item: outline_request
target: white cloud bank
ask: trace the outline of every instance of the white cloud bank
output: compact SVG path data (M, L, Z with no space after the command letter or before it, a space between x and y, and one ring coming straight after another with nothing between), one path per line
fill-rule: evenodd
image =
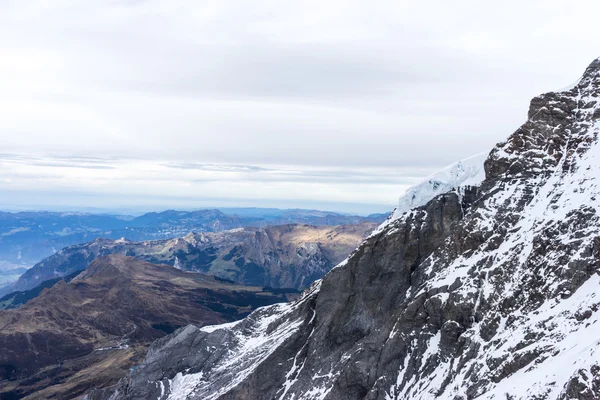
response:
M164 206L192 207L232 201L238 204L297 206L340 203L339 209L392 208L397 196L416 179L456 160L486 150L512 132L524 120L529 99L540 92L571 83L597 54L596 21L600 5L592 1L579 2L577 7L558 1L455 2L361 1L127 1L0 1L0 152L7 153L0 165L0 207L17 208L26 199L31 206L56 205L79 207ZM102 160L94 167L73 164L91 157ZM231 170L232 166L247 166L248 171Z

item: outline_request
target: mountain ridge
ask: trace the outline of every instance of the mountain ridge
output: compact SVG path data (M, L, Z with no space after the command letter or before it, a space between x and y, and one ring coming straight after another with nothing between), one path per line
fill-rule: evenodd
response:
M139 242L130 241L123 238L117 240L101 239L63 249L43 260L22 275L17 282L0 291L4 293L29 290L45 281L70 274L78 270L83 270L95 257L115 253L137 257L154 263L167 264L186 270L206 273L243 284L264 286L301 289L320 278L359 245L363 238L376 227L376 223L364 222L359 224L338 226L280 225L261 228L244 228L221 232L193 232L179 238Z
M237 209L231 209L225 213L216 208L190 211L167 210L162 212L152 212L137 216L81 213L73 212L20 212L14 213L0 212L0 271L17 267L30 266L55 253L65 247L90 241L96 238L104 238L116 240L122 237L135 241L164 239L182 236L191 231L206 232L213 232L246 227L262 227L292 223L300 223L316 225L329 225L352 224L367 222L382 222L386 215L377 214L366 216L345 215L340 213L298 209L286 210L275 209L271 210L260 209L242 216L231 213Z

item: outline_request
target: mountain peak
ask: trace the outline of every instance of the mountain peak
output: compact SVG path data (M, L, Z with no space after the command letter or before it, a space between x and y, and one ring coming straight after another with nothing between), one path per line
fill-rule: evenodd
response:
M600 57L592 61L585 71L582 77L580 84L583 83L587 85L589 82L593 81L598 84L600 77Z
M172 268L168 266L159 266L140 260L136 258L119 254L110 254L105 256L99 257L93 260L84 272L83 272L74 279L75 282L83 280L94 279L113 279L124 276L130 277L136 274L147 273L158 268Z
M287 296L258 288L234 285L196 274L186 273L165 265L155 265L130 257L110 255L92 262L89 268L68 284L62 280L47 288L17 309L5 310L0 314L0 375L3 379L0 389L0 399L18 399L26 397L41 399L55 398L66 399L80 398L91 386L100 384L109 386L125 375L146 353L147 348L154 340L190 323L200 326L211 325L238 320L255 308L284 301Z
M559 163L565 171L576 162L574 158L583 155L596 140L598 133L598 120L600 116L600 60L595 60L589 66L580 80L570 89L542 94L531 100L527 121L505 141L498 144L491 152L485 163L486 179L504 178L529 178L553 175Z

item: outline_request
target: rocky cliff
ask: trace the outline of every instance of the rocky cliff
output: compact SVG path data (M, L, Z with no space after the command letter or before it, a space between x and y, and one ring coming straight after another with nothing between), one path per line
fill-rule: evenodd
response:
M143 363L113 389L90 392L88 399L331 399L594 399L600 398L600 341L597 334L600 317L600 143L600 59L590 64L580 81L569 90L544 94L532 100L527 121L509 138L492 149L485 162L485 179L476 187L461 188L437 196L424 205L393 217L369 237L351 256L314 285L296 302L261 308L240 322L207 328L188 326L154 343Z

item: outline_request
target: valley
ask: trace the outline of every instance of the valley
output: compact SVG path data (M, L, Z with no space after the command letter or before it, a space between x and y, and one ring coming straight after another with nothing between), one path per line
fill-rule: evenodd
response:
M0 400L600 400L600 58L597 53L599 2L529 1L318 1L60 0L0 1Z

